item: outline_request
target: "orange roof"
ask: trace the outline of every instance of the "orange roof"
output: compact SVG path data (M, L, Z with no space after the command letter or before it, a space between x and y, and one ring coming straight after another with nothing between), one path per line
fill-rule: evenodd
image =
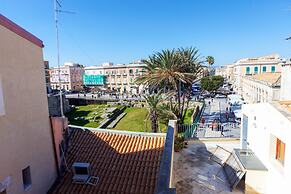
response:
M91 176L98 176L100 179L96 186L77 184L72 183L73 172L66 172L59 182L55 186L52 193L76 194L85 193L135 193L139 194L146 193L154 193L156 186L158 171L164 147L165 137L163 136L149 136L133 134L122 134L106 132L99 132L85 131L78 129L74 129L71 136L70 145L66 157L69 169L74 162L86 162L91 164Z

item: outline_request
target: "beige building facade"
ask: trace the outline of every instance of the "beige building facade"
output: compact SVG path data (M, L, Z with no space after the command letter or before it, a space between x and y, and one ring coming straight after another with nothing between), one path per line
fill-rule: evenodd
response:
M259 74L249 76L243 77L242 78L242 96L247 103L253 103L268 102L275 101L280 99L280 91L281 73L263 73Z
M223 66L215 68L215 75L217 76L221 76L225 78L227 78L227 66Z
M141 63L131 64L118 64L114 65L113 63L105 63L101 65L103 66L98 66L86 67L85 70L85 75L97 75L106 77L104 82L101 86L108 89L115 91L122 94L130 93L131 94L139 94L143 92L144 87L141 85L137 85L135 82L136 78L141 75L145 71L145 67L146 65Z
M71 62L67 62L62 66L60 68L60 73L61 85L61 89L69 91L70 90L78 90L76 91L83 89L83 72L84 74L83 66L79 64ZM55 67L50 70L50 80L52 89L59 89L60 86L59 81L59 68L57 67Z
M54 182L57 175L57 171L54 153L52 137L48 111L45 81L45 75L43 65L43 60L42 41L26 31L5 17L0 14L0 113L0 151L1 155L0 160L0 193L11 194L39 194L46 193Z
M233 73L232 71L233 76L232 81L233 79L233 85L234 89L238 94L242 95L243 86L242 83L242 78L250 75L254 75L264 73L276 73L281 72L281 64L282 60L278 54L273 54L273 55L251 58L244 58L237 61L233 64Z

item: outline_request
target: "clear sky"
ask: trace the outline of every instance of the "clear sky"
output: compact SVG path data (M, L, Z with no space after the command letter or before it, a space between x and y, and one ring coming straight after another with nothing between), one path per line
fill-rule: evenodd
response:
M192 46L198 48L202 56L213 55L216 60L215 65L222 65L231 63L240 58L279 53L282 57L291 58L291 41L283 40L291 34L291 1L283 0L90 0L59 0L62 5L62 9L76 12L76 14L61 14L60 19L61 62L68 61L74 61L86 65L98 65L109 60L115 63L126 63L146 57L154 52L162 49ZM44 58L50 61L52 67L56 65L56 51L53 6L53 0L0 0L0 13L4 15L35 35L44 41Z

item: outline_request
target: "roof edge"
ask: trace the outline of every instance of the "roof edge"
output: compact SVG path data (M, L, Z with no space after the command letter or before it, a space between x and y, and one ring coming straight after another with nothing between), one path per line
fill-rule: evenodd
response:
M128 135L135 136L141 136L158 137L166 137L166 133L155 133L141 132L137 132L121 130L114 130L106 129L96 128L84 127L73 125L67 125L72 129L80 129L85 131L87 130L93 132L98 132L114 134Z
M38 38L34 35L27 31L23 28L18 25L4 16L5 15L0 14L0 25L1 25L6 28L18 35L25 39L42 48L44 47L43 42L43 41Z

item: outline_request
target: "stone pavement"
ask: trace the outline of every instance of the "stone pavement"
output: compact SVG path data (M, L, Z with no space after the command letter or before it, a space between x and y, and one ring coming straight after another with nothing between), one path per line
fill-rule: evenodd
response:
M209 157L213 154L217 144L221 146L230 151L234 148L239 148L239 141L219 142L210 142L204 143L200 141L195 141L195 143L189 144L187 148L185 148L179 152L175 152L174 157L174 176L173 183L177 190L177 194L240 194L244 192L237 190L231 191L228 185L226 178L223 173L219 174L220 179L213 177L221 168L219 164L209 159ZM215 156L223 161L228 157L227 152L216 152Z
M200 124L200 128L199 126L197 130L198 137L232 137L239 138L240 136L240 125L236 122L235 121L234 115L233 115L228 112L228 118L227 120L226 113L226 108L230 109L226 98L214 98L212 99L206 99L205 102L206 104L205 109L202 115L201 119L203 118L205 122L205 124ZM220 122L223 127L223 133L218 129L216 127L212 128L212 124L215 120Z

